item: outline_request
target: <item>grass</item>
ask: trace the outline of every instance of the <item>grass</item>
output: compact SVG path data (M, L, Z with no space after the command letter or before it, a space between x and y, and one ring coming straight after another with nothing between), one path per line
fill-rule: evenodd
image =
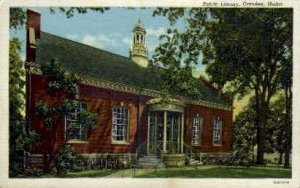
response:
M286 169L279 167L244 167L216 166L200 166L197 170L193 167L175 168L169 168L161 169L156 172L153 171L149 173L137 174L136 178L137 177L144 178L291 178L291 169Z
M104 177L112 174L117 172L119 170L113 170L107 169L109 170L102 169L98 169L100 170L87 170L75 172L70 172L65 175L61 176L57 176L56 174L45 174L38 177L42 178L70 178L87 177Z
M144 178L291 178L292 174L291 169L287 169L282 167L274 166L261 166L245 167L223 166L219 166L207 165L205 166L201 166L197 168L188 166L179 168L160 168L155 171L154 169L137 169L113 170L107 169L91 170L87 170L76 172L70 172L63 176L58 176L55 174L43 174L37 178L70 178L89 177L93 178L100 177L106 177L110 178L114 177L119 178L125 177ZM27 178L30 176L19 176L19 178Z

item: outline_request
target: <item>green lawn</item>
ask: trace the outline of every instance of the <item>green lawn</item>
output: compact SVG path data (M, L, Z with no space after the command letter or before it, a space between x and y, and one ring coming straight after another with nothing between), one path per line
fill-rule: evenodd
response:
M136 177L145 178L158 178L162 177L167 178L291 178L291 169L287 169L275 167L234 167L220 166L222 167L214 166L200 166L197 170L193 167L185 167L181 169L179 168L170 168L160 169L156 172L152 171L152 172L147 172L140 174L138 172Z
M195 167L169 168L161 168L156 170L152 169L136 169L114 170L107 170L103 169L97 170L88 170L76 172L70 172L63 176L58 176L54 174L45 174L38 177L40 178L67 178L88 177L92 177L97 178L101 177L108 178L120 178L124 177L139 178L291 178L291 169L286 169L281 167L273 166L266 166L262 167L256 166L247 168L247 167L216 166L215 166L206 165L208 166L201 166L196 169ZM19 176L19 178L26 178L26 176Z
M76 172L70 172L63 176L58 176L54 174L46 174L39 176L42 178L61 178L61 177L65 178L69 178L86 177L104 177L112 174L117 172L117 170L113 170L107 169L109 170L101 169L99 170L87 170Z

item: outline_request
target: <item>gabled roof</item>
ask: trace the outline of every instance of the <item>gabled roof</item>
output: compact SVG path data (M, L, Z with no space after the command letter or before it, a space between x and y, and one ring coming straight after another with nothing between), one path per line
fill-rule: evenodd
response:
M36 63L45 62L50 62L52 59L56 58L62 67L75 73L80 76L90 77L96 79L120 83L130 86L137 87L159 91L162 82L158 72L154 72L149 69L141 67L136 64L129 58L109 52L87 45L51 34L45 32L41 32L40 39L37 40ZM224 106L225 107L230 107L231 105L212 88L201 80L199 80L199 90L201 93L198 99L199 100Z

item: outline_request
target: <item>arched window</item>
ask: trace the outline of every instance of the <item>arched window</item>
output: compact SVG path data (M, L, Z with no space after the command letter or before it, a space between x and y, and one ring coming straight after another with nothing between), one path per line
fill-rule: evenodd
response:
M221 145L222 143L222 121L218 116L217 118L213 120L213 145Z
M198 116L193 117L193 122L192 127L193 125L192 134L192 144L197 145L201 145L202 143L202 125L203 119L201 116L200 118L198 114L196 115Z
M138 39L138 43L140 43L140 35L139 34L137 35Z

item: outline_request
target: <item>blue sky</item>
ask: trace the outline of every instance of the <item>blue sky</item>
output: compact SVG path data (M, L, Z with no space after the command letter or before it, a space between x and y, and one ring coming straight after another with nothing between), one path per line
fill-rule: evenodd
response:
M146 38L146 42L149 52L149 58L151 58L155 48L159 43L159 35L164 34L170 25L166 17L153 17L152 14L154 9L150 8L142 9L138 8L134 9L120 8L112 8L104 13L90 11L85 14L76 14L72 17L68 18L62 13L51 14L48 8L33 7L33 9L38 10L41 14L41 30L67 38L99 48L129 57L129 50L132 38L132 29L139 19L141 20L145 27L147 32ZM21 39L25 45L25 28L18 31L11 31L10 33L11 37L16 36ZM203 73L204 67L200 65L195 69L195 75L199 76L199 72ZM183 29L185 25L184 21L180 21L175 25L179 30Z

